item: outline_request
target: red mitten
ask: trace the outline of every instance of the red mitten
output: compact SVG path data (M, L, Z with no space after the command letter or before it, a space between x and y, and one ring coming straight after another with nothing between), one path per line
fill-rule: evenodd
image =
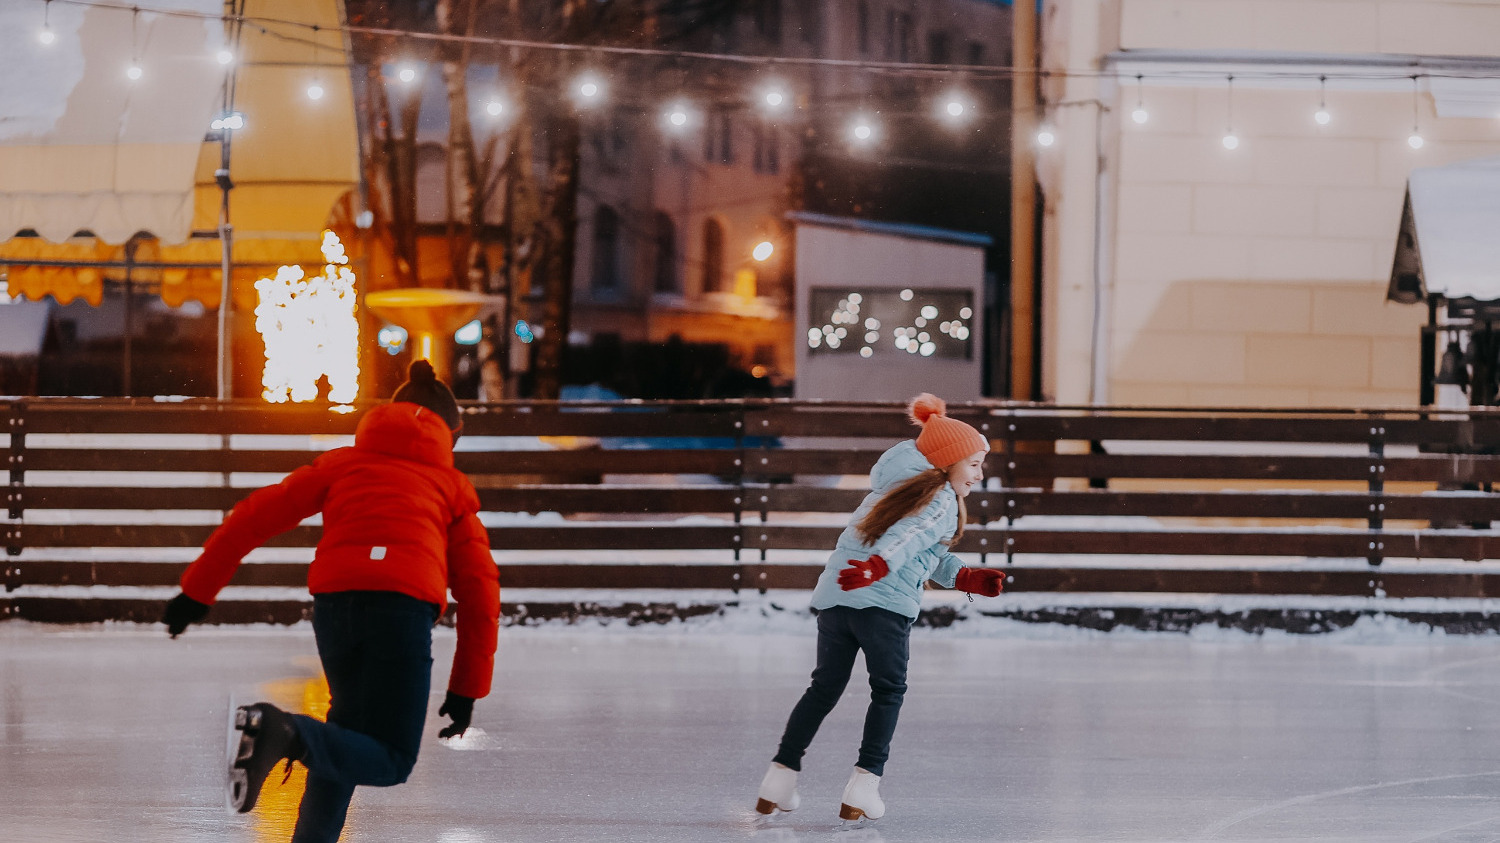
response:
M880 555L874 555L863 561L849 560L849 567L839 572L838 581L842 590L847 591L867 586L881 579L889 573L888 565Z
M1003 582L1005 575L1002 571L994 569L963 567L958 573L956 579L956 588L962 591L989 597L994 597L999 595L1003 589Z

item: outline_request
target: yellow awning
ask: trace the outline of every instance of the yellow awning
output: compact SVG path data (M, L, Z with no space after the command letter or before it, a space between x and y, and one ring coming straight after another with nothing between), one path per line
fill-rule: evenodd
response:
M206 20L140 13L143 77L127 89L124 75L106 72L129 63L130 11L52 3L50 20L61 54L47 54L35 40L42 4L0 4L0 102L13 92L7 88L49 78L60 63L76 76L70 89L50 82L27 100L31 109L18 117L30 134L9 134L0 120L0 239L0 259L92 263L124 261L122 244L140 231L155 237L149 258L137 252L136 261L199 265L149 270L138 276L143 283L159 282L163 301L175 307L190 299L215 309L220 303L221 247L217 239L190 238L189 233L217 231L222 195L214 176L221 163L221 144L202 141L212 119L222 112L222 69L212 58L224 41L220 0L183 0L179 5L212 16ZM352 89L343 49L340 0L248 0L246 17L319 26L315 50L311 26L245 26L240 37L233 109L243 114L247 125L231 136L230 221L233 227L234 294L237 308L254 308L253 282L283 264L321 265L320 238L336 205L359 186L359 156ZM10 294L37 300L50 295L63 304L80 298L99 305L105 277L119 277L120 269L21 264L6 269ZM320 100L307 98L306 89L315 79L325 92ZM111 106L90 117L90 101ZM42 237L11 237L29 227ZM92 231L98 239L74 237L78 231ZM23 20L25 10L35 11L36 21Z

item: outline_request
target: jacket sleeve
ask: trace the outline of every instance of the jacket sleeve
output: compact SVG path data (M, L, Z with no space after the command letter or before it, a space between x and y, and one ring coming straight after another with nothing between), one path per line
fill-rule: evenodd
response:
M884 559L891 571L898 570L922 552L930 549L939 538L953 533L956 522L956 499L950 494L939 493L924 509L895 522L872 546L870 555L879 555Z
M449 587L457 604L457 643L448 688L451 692L475 699L485 697L490 691L497 643L500 603L498 569L491 555L487 532L475 514L469 513L450 524L448 540Z
M234 506L205 543L202 552L183 574L180 583L183 593L201 603L212 604L221 590L230 580L246 554L271 538L295 527L304 519L320 511L326 497L330 475L319 460L294 471L279 483L259 489Z
M958 573L964 566L962 560L951 552L941 551L938 563L929 579L942 587L951 589L955 587Z

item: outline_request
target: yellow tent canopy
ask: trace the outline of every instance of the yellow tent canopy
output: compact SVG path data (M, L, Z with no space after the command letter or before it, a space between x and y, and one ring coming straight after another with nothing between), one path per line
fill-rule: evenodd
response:
M8 265L8 293L35 301L50 295L61 304L80 299L99 305L105 279L122 276L131 238L132 277L159 288L162 299L173 307L193 299L213 309L220 305L222 247L216 237L222 198L214 175L222 160L220 143L203 139L211 121L223 111L224 74L235 73L233 110L243 113L246 126L231 135L230 158L233 285L236 308L254 308L254 281L283 264L321 265L320 237L336 204L358 186L359 162L352 89L344 54L340 0L247 0L246 17L295 23L243 27L235 62L227 72L213 57L226 42L221 0L175 0L173 8L202 15L158 15L143 8L134 22L143 75L132 84L121 71L131 60L132 14L129 8L51 4L49 24L58 39L46 47L35 40L42 4L0 5L0 100L20 102L16 118L0 124L0 239L0 265ZM320 100L309 100L304 90L315 78L326 93ZM38 236L14 236L25 229Z

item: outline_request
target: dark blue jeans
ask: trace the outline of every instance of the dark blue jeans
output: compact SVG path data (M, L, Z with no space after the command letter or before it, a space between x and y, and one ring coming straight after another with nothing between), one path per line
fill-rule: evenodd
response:
M794 770L800 770L801 760L821 724L835 706L849 681L857 652L863 650L871 688L871 700L867 710L857 766L882 776L907 686L906 680L912 619L880 608L855 609L837 606L818 612L817 659L809 687L792 711L774 761Z
M428 703L432 671L431 632L439 613L438 607L399 593L353 591L314 596L313 623L317 646L332 698L327 722L296 714L295 722L306 752L302 760L308 769L307 782L292 843L334 843L340 836L355 786L391 786L405 781L417 760Z

